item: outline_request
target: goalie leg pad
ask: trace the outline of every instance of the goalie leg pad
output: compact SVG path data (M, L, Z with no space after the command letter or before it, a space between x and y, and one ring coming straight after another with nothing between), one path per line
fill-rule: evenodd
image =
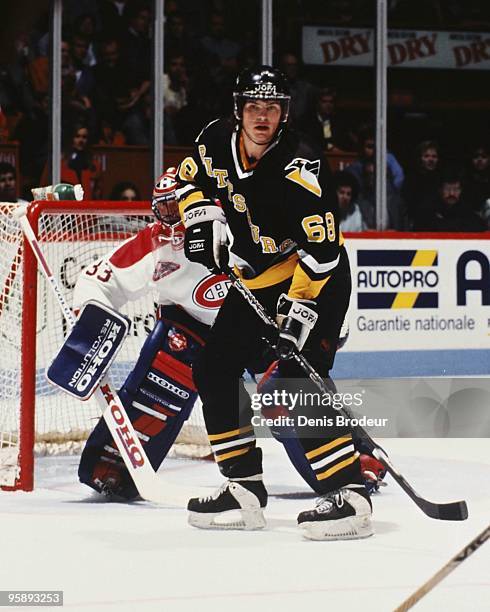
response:
M193 383L190 364L201 345L195 338L176 324L160 320L143 346L138 361L118 393L154 469L158 469L192 410L197 394ZM137 495L137 491L119 455L105 422L101 419L90 436L82 454L79 470L79 480L97 491L132 500ZM174 346L174 355L169 354Z

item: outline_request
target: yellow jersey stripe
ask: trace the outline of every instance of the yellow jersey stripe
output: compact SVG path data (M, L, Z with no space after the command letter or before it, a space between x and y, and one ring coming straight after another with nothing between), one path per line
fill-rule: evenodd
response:
M288 296L294 299L315 299L318 295L331 276L325 278L317 281L311 279L301 266L298 264L295 270L290 288L288 292Z
M264 288L278 284L292 277L295 269L297 265L298 257L297 253L293 253L289 258L267 269L263 273L252 279L244 279L239 269L235 266L234 270L245 286L252 290Z
M352 435L349 434L348 436L338 438L329 443L322 446L318 448L308 452L305 455L307 459L312 459L333 449L342 444L352 440Z
M200 200L206 199L202 191L194 191L188 196L183 198L179 205L179 211L182 218L183 218L185 209L191 204Z
M246 447L246 448L233 451L220 455L215 455L215 461L220 462L230 458L242 455L250 451L250 446Z
M415 254L411 263L411 267L426 266L432 266L437 256L437 250L417 250Z
M331 476L339 471L344 468L352 464L358 457L357 451L354 455L328 469L324 472L320 473L316 475L317 480L323 480Z
M249 432L253 430L253 427L251 425L217 434L208 434L208 438L210 442L221 440L235 436L237 436L241 433Z
M419 292L402 292L397 294L392 304L391 309L399 309L412 308L416 300L419 295Z

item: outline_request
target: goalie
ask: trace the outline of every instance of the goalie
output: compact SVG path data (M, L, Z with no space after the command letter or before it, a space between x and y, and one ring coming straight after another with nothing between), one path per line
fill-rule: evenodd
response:
M103 258L84 270L77 282L74 293L74 308L78 309L90 302L82 312L73 333L77 334L78 352L85 355L101 332L93 311L102 313L101 320L105 321L125 304L151 292L155 293L158 303L158 321L142 347L138 360L118 393L154 469L158 469L192 410L197 394L192 378L191 365L204 343L208 331L226 294L229 282L226 277L213 275L202 265L188 262L183 252L184 233L175 199L175 169L169 169L159 179L153 191L152 209L157 219ZM117 450L105 422L101 419L91 434L82 453L79 469L80 481L113 499L134 499L138 492ZM70 347L65 345L58 356L65 366ZM89 306L90 313L84 313ZM59 372L67 368L59 367Z

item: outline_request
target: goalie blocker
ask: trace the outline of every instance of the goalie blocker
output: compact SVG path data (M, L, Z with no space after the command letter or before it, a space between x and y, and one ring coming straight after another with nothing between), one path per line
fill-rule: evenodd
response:
M111 308L94 300L90 300L82 308L75 324L50 366L46 374L48 381L78 399L85 400L89 398L112 363L129 331L130 323L128 319Z
M137 362L119 392L120 398L154 469L158 469L190 414L198 394L192 380L191 364L204 343L204 338L207 334L207 326L196 321L179 308L170 306L161 308L161 318L143 345ZM105 422L101 419L89 437L82 453L78 474L80 481L100 493L104 493L113 499L131 500L138 496L137 490L120 456Z

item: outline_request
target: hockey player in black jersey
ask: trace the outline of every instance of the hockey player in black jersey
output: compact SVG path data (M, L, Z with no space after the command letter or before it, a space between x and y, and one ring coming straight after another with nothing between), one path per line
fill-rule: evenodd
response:
M335 197L330 194L328 167L321 151L315 150L287 127L290 95L284 75L267 65L246 71L239 76L234 95L234 121L219 119L206 126L197 138L194 153L182 161L178 170L180 211L186 227L185 252L188 258L219 272L224 245L229 241L231 263L239 277L278 321L281 331L276 343L277 358L260 383L263 389L279 388L283 379L300 379L303 390L314 391L291 356L293 349L301 349L312 365L326 379L332 367L340 330L349 302L351 283L349 265L341 234ZM267 505L267 492L262 480L262 458L251 424L252 412L248 395L244 393L240 377L244 369L262 350L263 337L270 332L242 297L233 287L229 292L213 326L209 340L193 368L194 380L203 403L204 418L215 458L226 481L213 497L189 500L190 523L196 527L256 529L265 525L262 509ZM361 477L358 457L350 430L322 428L304 437L298 427L293 437L276 432L296 469L320 497L315 509L300 513L297 520L308 538L330 540L371 536L371 504ZM322 406L317 416L336 417L333 408ZM242 513L238 521L226 520L234 509Z

